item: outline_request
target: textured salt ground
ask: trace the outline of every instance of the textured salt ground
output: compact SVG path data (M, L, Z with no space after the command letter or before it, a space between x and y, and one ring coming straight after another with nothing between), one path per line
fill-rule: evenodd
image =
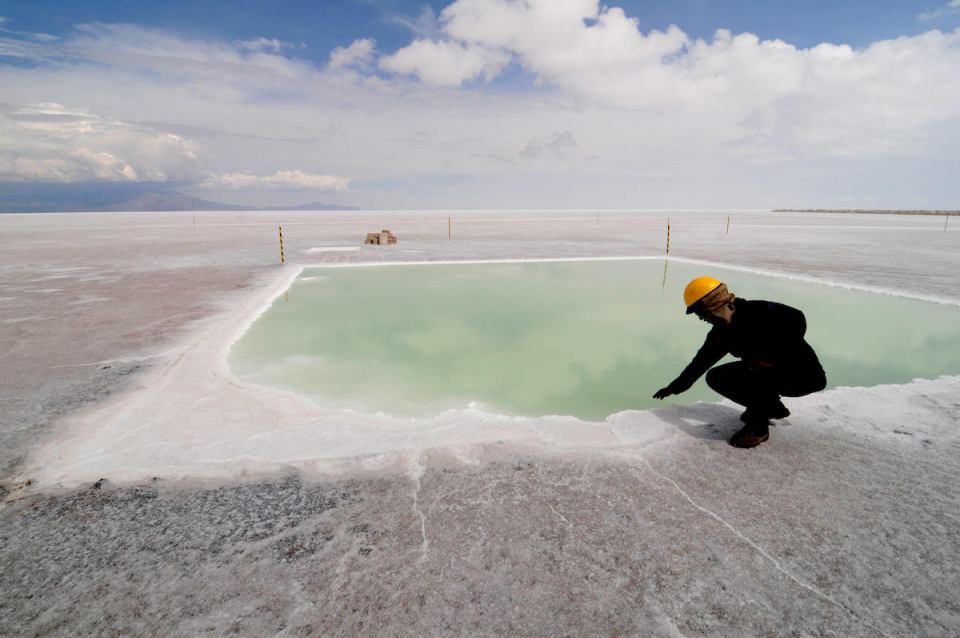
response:
M959 622L957 492L942 485L941 459L919 439L856 439L826 423L797 434L790 425L774 429L780 444L744 453L724 444L731 427L706 428L701 437L679 436L668 445L614 456L555 454L497 446L476 449L469 462L437 452L408 456L401 467L377 477L313 483L294 476L231 486L196 486L158 482L122 489L103 482L73 493L18 501L1 517L0 630L6 635L195 635L200 633L258 635L838 635L954 636Z
M13 635L98 633L189 634L212 628L214 634L449 633L704 635L955 635L958 630L957 448L958 382L946 380L867 391L839 391L797 412L758 450L735 451L723 442L738 425L733 407L705 405L657 411L674 435L652 445L599 454L485 445L448 453L401 451L387 468L337 480L295 476L201 485L172 481L68 490L3 483L10 499L0 511L1 632ZM38 449L61 436L58 418L94 411L114 397L129 397L175 344L207 327L276 279L274 221L263 215L200 214L196 231L189 215L0 216L0 338L5 351L0 417L4 476L13 476ZM730 237L723 233L726 214L673 214L673 254L958 301L956 233L936 233L943 221L863 216L784 216L736 212ZM455 242L446 239L446 215L365 213L354 218L300 215L284 224L288 260L295 262L312 246L343 245L365 232L390 227L402 244L364 253L364 259L414 260L659 255L665 214L604 214L599 225L588 215L537 213L518 221L496 221L504 214L465 215L454 220Z

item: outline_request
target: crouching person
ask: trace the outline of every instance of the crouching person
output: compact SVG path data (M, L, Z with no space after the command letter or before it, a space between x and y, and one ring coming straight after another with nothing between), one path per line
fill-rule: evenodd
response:
M729 292L726 285L711 277L699 277L688 284L684 293L687 314L693 314L712 325L704 343L691 362L674 381L654 394L654 398L660 399L686 391L706 372L706 383L717 393L746 408L740 418L745 424L729 442L736 447L753 447L768 439L770 419L782 419L791 413L781 401L782 396L799 397L823 390L826 386L825 374L815 352L805 340L806 322L803 312L785 305L768 301L739 299ZM741 360L712 367L728 352Z

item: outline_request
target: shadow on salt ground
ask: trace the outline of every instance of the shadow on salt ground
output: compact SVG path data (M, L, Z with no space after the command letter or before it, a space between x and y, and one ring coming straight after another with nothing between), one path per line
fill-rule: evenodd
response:
M655 411L656 415L665 422L693 437L708 440L727 440L744 425L739 418L742 411L729 406L699 402L689 406L674 405Z

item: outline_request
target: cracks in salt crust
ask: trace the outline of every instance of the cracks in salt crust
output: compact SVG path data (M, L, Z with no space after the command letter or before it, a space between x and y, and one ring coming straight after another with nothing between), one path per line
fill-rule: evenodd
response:
M415 489L413 495L413 510L415 514L419 516L421 523L421 530L422 538L420 563L426 559L429 543L426 533L425 524L426 518L424 514L419 508L419 493L421 485L420 479L423 475L426 469L425 465L421 461L421 455L417 454L411 465L409 475L415 483Z
M542 491L538 485L537 490L537 495L543 503L545 503L554 515L568 526L570 530L570 534L581 543L590 548L590 546L576 531L576 526L568 519L556 510L547 498L543 496ZM541 468L537 465L537 475L541 483L546 482L542 474ZM581 479L582 481L583 475L582 474Z
M574 531L575 527L567 518L558 512L548 500L544 499L541 494L541 498L555 516L568 525L571 529L571 533L575 536L577 536Z
M685 638L685 635L673 621L669 614L663 610L657 599L644 596L643 605L651 609L666 629L666 634L675 638ZM539 498L551 511L557 518L568 526L570 535L580 543L584 548L593 549L594 544L584 539L577 531L577 527L567 518L555 509L552 503L543 495L542 490L538 487L536 493ZM623 595L623 586L629 579L631 574L629 569L622 567L615 570L619 576L614 590L617 595ZM580 479L581 484L585 479L586 475L590 466L588 462L582 469ZM537 476L540 480L541 484L546 482L539 465L536 469ZM588 553L587 558L594 560L596 564L603 564L597 559L592 559Z
M861 622L864 626L875 631L884 636L890 636L879 628L869 623L855 611L846 605L836 600L814 587L800 580L782 567L778 561L771 556L763 549L715 513L700 505L681 488L677 482L655 470L649 462L641 456L636 456L651 472L659 478L670 483L685 499L697 509L721 523L773 564L776 569L800 586L808 590L824 600L842 609Z
M163 357L167 354L157 354L159 355L154 355L138 357L125 357L80 364L65 364L53 366L51 368L78 367L84 367L104 364L134 362L145 361L150 359Z

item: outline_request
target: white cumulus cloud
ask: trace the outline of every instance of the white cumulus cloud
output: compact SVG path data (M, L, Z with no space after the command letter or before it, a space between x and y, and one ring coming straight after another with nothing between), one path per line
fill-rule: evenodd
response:
M837 42L808 47L721 30L707 39L691 38L680 26L641 32L638 21L618 7L586 0L456 0L433 20L429 12L403 48L381 55L370 37L357 40L318 63L297 58L297 50L269 37L234 43L131 25L85 25L55 42L0 32L0 53L19 57L0 71L0 179L78 181L174 179L198 183L224 200L262 205L275 201L296 202L298 188L326 189L364 207L526 206L767 205L823 193L844 194L855 181L894 207L904 207L918 193L940 192L939 207L949 207L956 190L953 166L960 134L960 31L931 31L854 48Z
M417 76L424 82L439 86L455 87L483 76L489 80L496 76L506 67L510 60L509 56L502 50L488 47L454 42L421 40L414 42L391 56L381 57L380 68L391 72Z
M833 155L864 154L910 147L920 129L960 115L960 32L934 32L877 42L862 50L826 43L804 50L779 40L763 40L752 34L719 30L710 41L691 39L676 25L662 31L640 32L637 21L618 7L601 6L597 0L456 0L439 15L445 40L418 40L381 60L381 69L416 76L426 84L454 86L483 74L488 80L501 72L511 60L582 107L611 108L650 113L678 111L731 130L730 141L800 150L829 147Z
M340 192L349 190L349 179L330 175L320 175L308 174L298 170L292 171L278 171L272 175L257 175L249 173L236 173L213 176L201 182L200 187L207 189L230 190L290 190L335 191Z
M54 103L0 107L0 181L77 182L127 182L195 179L200 175L197 144L179 136L95 115L84 109L71 108Z
M358 64L367 64L372 60L376 42L372 39L361 39L355 41L348 47L337 47L330 53L328 68L333 70Z

